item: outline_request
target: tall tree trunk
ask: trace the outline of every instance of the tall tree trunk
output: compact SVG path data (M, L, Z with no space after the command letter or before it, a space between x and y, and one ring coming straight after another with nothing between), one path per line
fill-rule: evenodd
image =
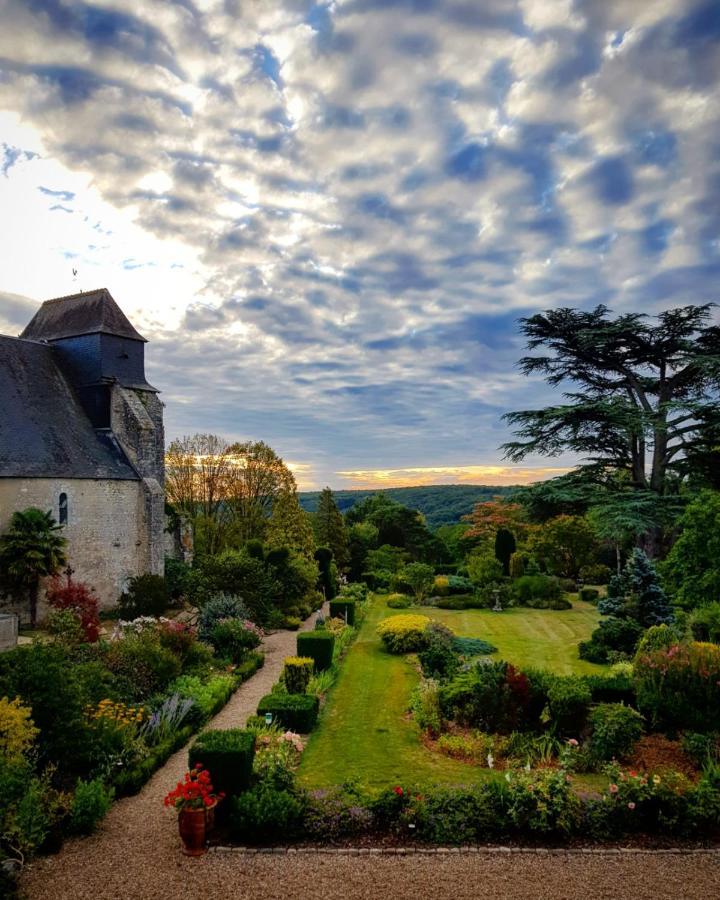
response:
M615 542L616 561L617 573L619 577L622 571L621 566L621 551L619 542Z
M35 629L37 622L37 613L39 589L39 580L37 579L30 585L29 592L29 602L31 627Z

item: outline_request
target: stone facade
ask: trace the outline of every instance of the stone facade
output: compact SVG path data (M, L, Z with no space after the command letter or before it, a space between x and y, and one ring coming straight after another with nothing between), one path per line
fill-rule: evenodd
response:
M163 403L144 375L144 340L133 327L105 289L44 302L19 339L0 336L0 495L0 534L7 528L13 513L32 507L51 512L67 537L67 558L76 578L95 588L101 608L113 607L131 577L146 573L163 574L166 538L165 528ZM16 610L24 621L28 610Z

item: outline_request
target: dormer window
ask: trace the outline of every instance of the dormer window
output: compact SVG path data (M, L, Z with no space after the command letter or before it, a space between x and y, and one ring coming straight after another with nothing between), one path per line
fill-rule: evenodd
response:
M66 525L68 521L68 499L67 494L64 492L59 495L58 521L60 525Z

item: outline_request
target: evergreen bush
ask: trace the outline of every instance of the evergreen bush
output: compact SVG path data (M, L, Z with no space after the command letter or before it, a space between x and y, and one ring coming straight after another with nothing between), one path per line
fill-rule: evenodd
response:
M257 708L257 715L262 716L268 713L272 714L274 722L280 724L286 729L303 734L310 733L316 724L319 708L319 699L316 695L304 694L270 693L261 699Z
M311 657L314 661L315 671L319 672L329 668L332 664L335 641L335 637L331 632L324 629L320 629L310 632L298 633L296 643L298 657Z
M644 731L644 718L634 709L619 703L599 704L590 712L589 721L591 729L590 748L592 756L598 761L609 761L614 758L619 759L628 756Z
M351 599L347 599L343 597L331 600L329 606L329 612L331 617L336 617L344 619L349 626L353 626L355 622L355 601Z
M308 657L289 657L284 660L283 680L288 693L293 694L305 694L314 670L314 662L312 658Z
M190 748L188 756L188 764L191 769L199 764L210 773L212 783L216 791L225 793L227 797L237 796L249 788L251 783L255 750L255 735L245 729L209 730L201 733Z

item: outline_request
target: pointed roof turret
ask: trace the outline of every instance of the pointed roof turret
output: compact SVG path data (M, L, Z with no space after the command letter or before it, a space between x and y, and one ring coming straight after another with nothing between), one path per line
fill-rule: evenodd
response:
M147 342L132 325L106 288L88 291L45 301L21 334L24 339L38 341L50 341L90 334L102 333Z

